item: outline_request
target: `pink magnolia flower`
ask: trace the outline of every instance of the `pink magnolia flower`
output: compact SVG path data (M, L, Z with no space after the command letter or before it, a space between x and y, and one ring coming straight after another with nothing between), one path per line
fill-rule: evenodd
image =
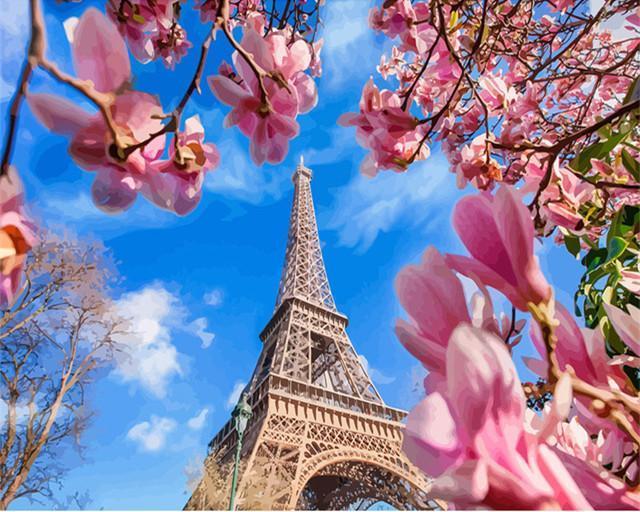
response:
M506 83L505 79L498 75L490 73L483 74L478 80L481 89L479 95L492 111L497 111L507 106L511 103L516 100L517 96L515 89Z
M162 130L162 109L157 99L149 94L128 89L130 66L125 43L114 25L95 8L85 11L75 31L72 52L73 61L79 78L93 82L99 91L111 96L112 100L109 109L121 144L131 148L150 140L149 142L131 152L124 158L117 154L113 138L102 113L90 113L61 97L47 94L29 94L28 101L36 117L53 132L71 136L70 155L81 168L96 173L92 188L93 202L101 209L110 213L122 211L130 207L136 199L138 192L142 192L159 206L183 215L193 207L176 209L175 204L182 204L179 196L192 187L195 177L179 176L177 183L185 183L183 187L167 186L164 166L170 163L159 161L165 149L166 135L151 136ZM218 158L204 159L201 168L206 170L217 163ZM193 135L188 135L189 140L183 143L192 150ZM187 171L174 168L174 176ZM177 197L169 198L167 194L172 189ZM202 159L202 154L195 155L195 160ZM192 193L192 198L199 198L200 194ZM156 191L153 187L162 187L163 191ZM163 173L164 179L155 175ZM162 201L155 200L162 196Z
M364 87L360 103L360 113L347 113L340 116L338 123L343 126L355 126L357 140L361 146L371 149L372 153L365 160L361 168L365 175L372 176L376 174L379 169L392 169L400 172L406 170L410 162L416 159L424 159L429 155L428 148L421 142L422 136L416 129L418 125L416 118L402 109L402 101L398 95L387 90L380 91L371 78Z
M446 387L429 395L409 413L403 446L411 461L434 479L430 493L461 507L486 507L506 509L589 509L595 504L609 508L623 508L637 506L640 500L625 489L622 482L614 478L603 479L594 467L567 453L554 449L543 441L542 436L527 432L524 422L525 400L522 387L509 353L502 340L483 330L463 324L453 331L446 353ZM564 385L556 390L556 407L567 412L572 387ZM557 414L544 428L549 433L560 418Z
M640 295L640 272L636 272L629 270L623 270L620 272L621 278L619 284L627 289L636 295Z
M187 39L185 30L178 22L175 15L175 0L128 0L119 2L108 2L107 7L107 14L117 26L121 34L126 37L135 58L144 63L161 57L167 67L173 69L176 64L192 45Z
M551 289L541 272L536 258L533 253L533 245L534 233L532 220L527 209L521 202L516 192L507 187L501 187L494 196L487 193L465 197L456 204L453 217L453 223L456 231L472 257L453 255L447 255L446 260L450 267L460 273L469 277L475 277L487 285L500 291L520 310L527 311L529 302L536 304L548 301L551 296Z
M426 251L420 264L405 267L397 276L395 285L400 302L411 318L411 322L399 319L396 325L396 334L406 349L430 371L431 380L444 378L447 345L452 332L461 323L471 323L461 282L449 268L441 254L434 248L430 247Z
M178 139L179 156L176 156L174 145L170 149L170 159L165 161L157 161L150 164L152 169L142 187L141 193L158 206L174 211L180 215L185 215L191 212L200 201L205 174L209 170L215 168L219 163L220 157L217 149L213 144L204 142L204 129L197 115L188 119L185 123L185 131L180 133Z
M260 68L269 75L262 78L267 94L267 102L263 101L258 79L245 60L236 51L233 56L233 61L241 82L234 81L234 77L218 75L209 77L209 84L213 92L220 101L233 107L225 120L225 126L238 126L241 132L250 138L250 153L255 163L260 165L266 161L273 164L281 162L287 154L289 140L298 134L299 127L295 119L299 113L305 113L315 106L317 99L315 83L311 77L304 73L311 63L311 54L308 43L300 39L295 41L289 47L285 33L273 32L263 38L253 25L248 25L245 29L241 45L251 54Z
M457 163L454 167L460 182L475 180L478 183L491 183L493 180L502 181L502 171L500 166L496 160L490 156L489 149L485 134L481 134L474 138L470 144L465 145L461 148L450 148L458 154Z
M22 186L19 177L11 166L8 172L0 177L0 308L10 307L14 301L15 297L19 290L22 282L23 270L27 253L36 244L35 226L26 216L24 211Z

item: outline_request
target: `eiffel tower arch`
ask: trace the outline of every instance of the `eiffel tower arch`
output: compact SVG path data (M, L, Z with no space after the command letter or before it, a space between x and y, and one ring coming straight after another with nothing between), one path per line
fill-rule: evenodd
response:
M382 500L398 509L437 509L440 505L426 496L429 485L423 474L408 461L401 449L405 412L385 405L356 353L346 331L348 319L337 310L324 266L310 186L312 174L301 162L293 176L295 186L284 265L273 316L260 335L264 346L252 376L244 391L253 412L243 438L237 492L237 509L295 509L322 510L364 508ZM231 418L210 442L203 478L186 505L185 509L225 509L228 505L231 472L237 443L237 433Z

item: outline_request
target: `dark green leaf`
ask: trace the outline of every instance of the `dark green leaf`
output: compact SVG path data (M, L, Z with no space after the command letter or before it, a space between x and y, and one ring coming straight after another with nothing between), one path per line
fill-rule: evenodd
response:
M574 236L564 235L564 242L567 249L573 256L578 256L581 250L581 246L579 238Z
M625 168L632 176L636 182L640 182L640 163L631 156L626 149L622 149L622 161Z
M582 260L582 264L590 271L594 269L606 260L607 254L607 250L604 248L599 248L597 249L593 249L588 252Z
M594 143L586 148L573 159L570 165L575 170L585 175L587 171L591 169L591 165L590 161L592 158L599 159L607 157L615 147L625 139L630 134L630 129L613 135L606 140Z
M622 238L617 236L611 238L608 244L607 251L607 262L615 259L622 255L628 245L628 242Z

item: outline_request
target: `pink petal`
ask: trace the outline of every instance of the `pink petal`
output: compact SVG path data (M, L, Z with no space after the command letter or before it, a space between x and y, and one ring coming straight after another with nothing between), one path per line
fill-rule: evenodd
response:
M234 107L238 105L241 100L250 96L246 89L245 89L232 80L230 78L218 75L208 77L208 83L213 93L221 102Z
M94 203L101 210L108 213L118 213L129 208L135 200L137 193L137 188L136 184L131 177L122 172L109 167L98 171L92 186L92 195Z
M640 355L640 310L629 303L627 307L629 314L620 309L609 304L603 303L607 315L613 327L622 340L636 355Z
M176 169L174 161L161 161L152 165L153 170L146 179L141 190L142 194L157 206L180 215L186 215L195 209L201 198L203 179L204 174L200 173L196 176L185 176L182 170Z
M98 91L105 93L115 91L130 79L131 72L129 59L125 42L113 23L95 8L89 8L83 14L75 30L72 48L72 54L75 68L79 78L92 81Z
M288 137L284 136L280 134L277 134L271 138L268 148L267 157L267 161L271 164L277 164L283 161L287 154L289 146Z
M463 507L467 504L476 504L482 501L486 496L489 490L489 484L486 463L481 460L468 460L440 476L432 482L430 493L435 497L459 504Z
M244 33L241 44L245 50L253 56L256 62L263 70L270 71L275 70L274 58L268 44L262 36L252 29L247 29ZM284 41L284 36L273 35L272 38L276 38L281 37Z
M483 428L490 417L499 424L500 432L499 445L514 447L522 435L525 400L520 381L509 353L503 341L487 331L473 327L467 324L462 324L453 331L449 343L446 362L449 397L452 403L456 404L459 421L463 424L471 437Z
M398 320L395 331L398 338L405 348L428 369L443 372L445 371L446 350L446 346L430 339L419 333L417 329L412 325L402 320Z
M485 193L479 195L467 196L458 201L454 209L453 220L454 227L464 245L474 258L502 276L510 285L515 286L517 282L517 278L512 267L510 255L503 243L502 237L493 212L495 198ZM484 229L477 229L481 225Z
M453 417L446 401L440 393L432 393L419 403L408 415L403 444L403 448L409 459L428 475L437 477L453 466L457 464L462 454L462 449L457 434L456 421Z
M540 377L546 378L548 374L548 364L545 360L527 357L522 357L523 362L527 368Z
M285 77L290 77L295 73L304 71L308 68L311 62L311 52L308 43L301 39L293 43L289 49L289 53L282 71Z
M27 94L27 101L33 113L44 126L53 132L65 135L75 135L78 130L86 128L91 121L93 116L75 104L57 95L43 94Z
M420 359L429 368L442 368L445 359L436 360L433 356L439 353L443 355L452 332L459 324L470 322L462 285L446 264L442 256L435 248L431 247L426 250L420 265L405 267L398 275L395 283L396 291L402 305L417 325L417 331L424 343L439 344L442 348L442 353L433 347L425 348L430 354L424 353L430 359ZM423 352L411 342L407 347L412 353L411 345L416 354ZM411 336L413 340L418 341L417 337Z
M445 260L451 269L474 280L479 279L483 284L499 291L507 297L515 307L523 311L528 311L527 303L522 298L513 285L505 280L503 276L487 266L475 259L464 256L447 254Z
M292 81L298 97L298 113L306 113L316 106L318 99L317 90L315 82L310 76L303 73L298 73Z

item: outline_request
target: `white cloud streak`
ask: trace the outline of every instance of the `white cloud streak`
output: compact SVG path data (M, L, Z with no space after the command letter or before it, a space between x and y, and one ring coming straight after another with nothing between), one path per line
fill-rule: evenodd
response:
M177 297L164 288L160 283L154 283L137 291L126 293L116 302L116 311L123 316L130 319L130 330L127 334L119 336L118 341L124 350L117 357L115 373L123 382L135 382L160 399L166 395L166 390L171 378L182 373L182 369L178 360L178 352L172 341L172 329L180 325L184 312Z
M201 348L205 349L209 347L213 342L215 338L215 333L207 331L208 326L208 322L207 318L203 317L199 317L190 324L190 329L193 334L200 339L201 343Z
M338 190L331 207L327 227L338 232L339 245L356 248L360 252L364 252L373 244L380 233L388 232L401 223L410 227L428 226L442 219L442 215L448 215L448 210L443 209L442 205L450 203L455 192L455 180L448 170L448 165L444 157L437 155L412 167L404 174L399 174L389 171L384 171L374 178L370 179L358 174L344 187Z
M364 368L367 373L371 378L375 384L386 385L394 382L397 378L388 376L379 370L371 366L368 361L364 355L359 355L359 358Z
M219 307L223 304L224 298L224 292L219 288L214 288L203 295L203 299L206 304L212 307Z
M177 425L174 419L163 417L152 415L149 421L144 421L133 426L127 433L127 439L137 443L140 450L147 452L157 452L163 449L166 443L168 435L175 430Z
M226 409L229 410L235 407L240 398L241 394L247 383L243 381L237 381L234 386L227 399L225 406Z
M209 408L205 407L198 414L191 418L187 422L187 426L191 429L196 431L201 430L204 426L206 422L207 417L209 413Z

